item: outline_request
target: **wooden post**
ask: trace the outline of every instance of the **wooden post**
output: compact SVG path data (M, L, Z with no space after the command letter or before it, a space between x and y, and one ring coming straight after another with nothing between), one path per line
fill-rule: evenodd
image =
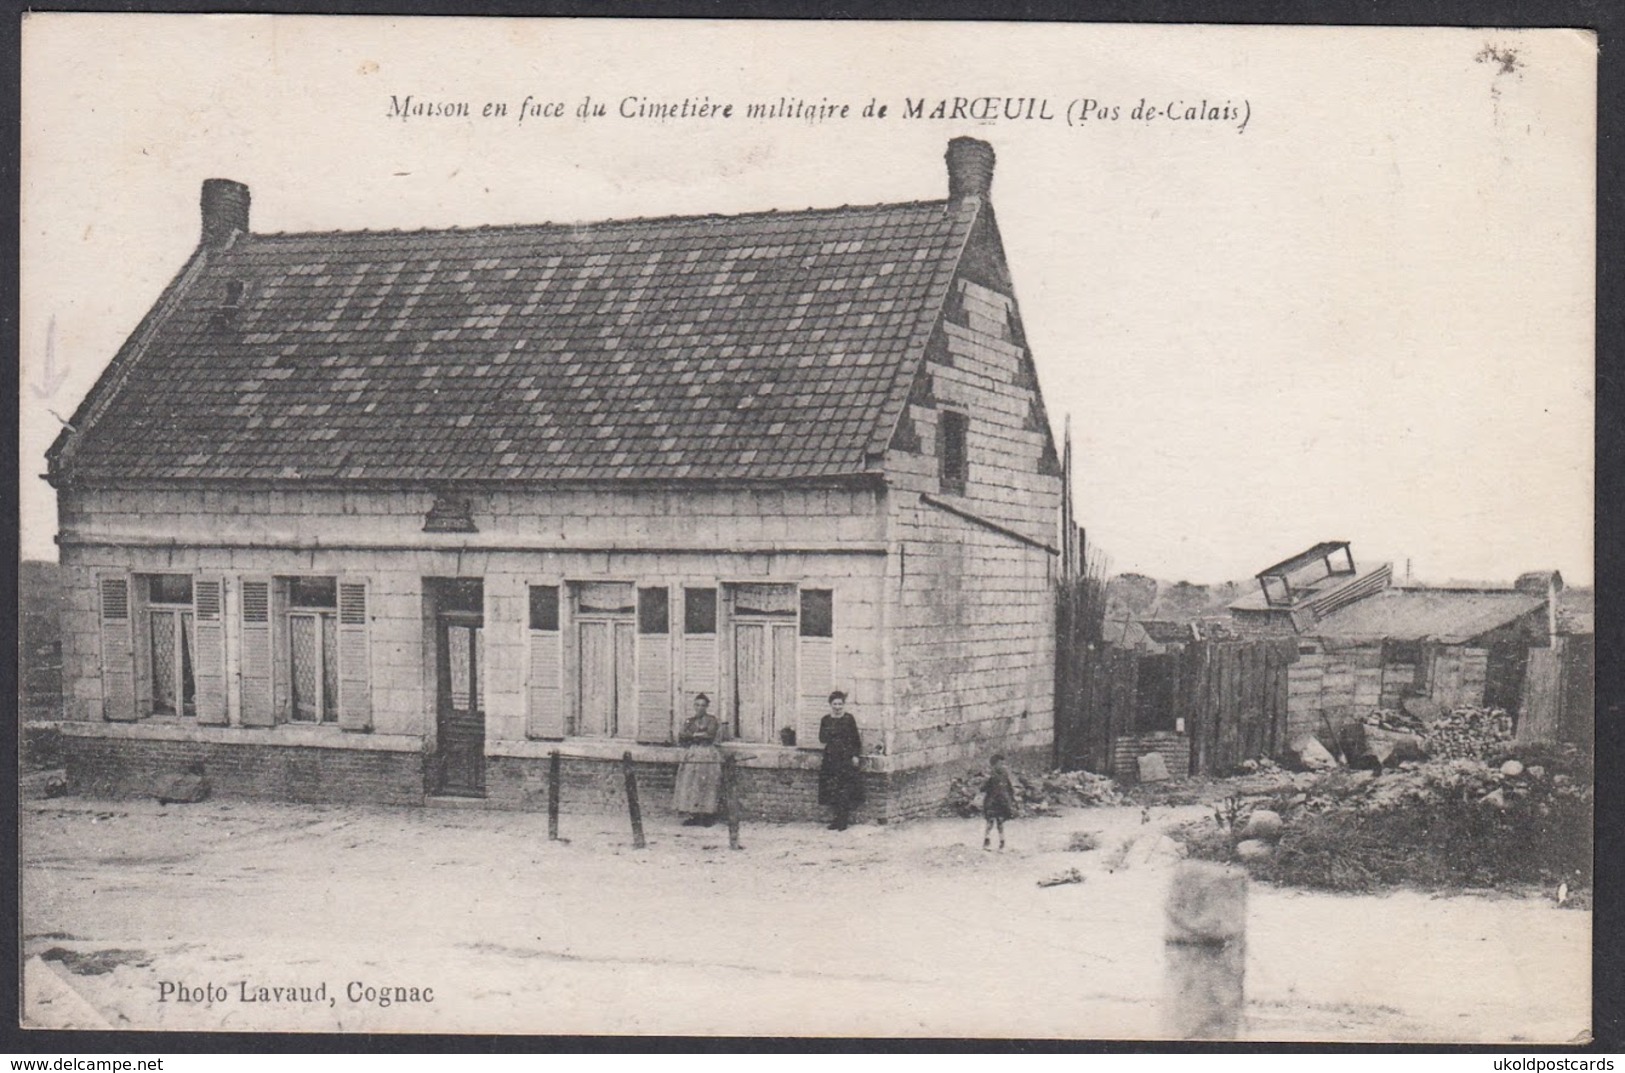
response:
M1184 861L1175 870L1166 907L1165 953L1166 967L1163 1006L1163 1032L1169 1039L1233 1039L1239 1035L1243 1019L1247 877L1242 870L1210 862Z
M550 751L549 763L548 802L548 832L550 841L559 841L559 820L561 788L561 756L559 750Z
M736 793L736 757L725 754L721 773L722 783L722 802L729 835L730 850L739 850L743 848L740 843L740 826Z
M627 799L633 835L633 847L639 849L647 848L642 821L632 755L630 751L623 753L622 761Z

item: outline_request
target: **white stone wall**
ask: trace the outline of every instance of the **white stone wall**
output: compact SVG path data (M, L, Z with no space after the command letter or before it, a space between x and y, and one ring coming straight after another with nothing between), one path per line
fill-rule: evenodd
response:
M96 578L101 572L218 574L225 576L230 719L239 723L240 578L313 574L368 581L374 738L433 735L434 685L424 593L425 577L484 578L487 736L492 752L526 737L527 584L602 579L673 585L671 623L674 641L683 629L679 587L772 579L835 592L835 672L869 733L881 736L886 709L881 635L885 523L877 492L836 490L703 492L680 496L669 491L494 493L475 496L476 534L426 534L420 530L433 497L425 493L345 492L63 490L60 552L70 588L63 632L66 718L100 721L102 698ZM306 740L312 728L278 728Z
M1030 366L1021 347L1013 298L964 278L930 348L926 385L919 385L906 417L913 437L904 436L887 455L892 482L891 537L896 547L887 581L896 608L890 630L894 715L890 752L906 767L984 757L992 751L1048 746L1053 740L1055 556L1033 543L1056 546L1061 482L1044 460L1050 442L1037 416ZM963 496L943 490L940 480L938 430L944 408L967 413L968 478ZM930 504L922 493L1027 537L1026 542Z

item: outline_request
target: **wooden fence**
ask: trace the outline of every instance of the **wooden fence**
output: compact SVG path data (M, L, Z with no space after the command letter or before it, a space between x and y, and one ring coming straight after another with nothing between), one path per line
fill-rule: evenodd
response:
M1591 747L1594 718L1594 682L1595 639L1592 635L1559 637L1551 647L1529 649L1517 735L1520 740L1558 740Z
M1245 759L1277 755L1286 749L1288 734L1288 668L1297 658L1296 640L1194 642L1167 653L1151 654L1093 643L1078 644L1063 631L1058 649L1057 698L1057 761L1062 767L1108 772L1113 769L1114 745L1121 738L1143 735L1157 741L1171 733L1181 733L1189 740L1189 774L1226 773Z

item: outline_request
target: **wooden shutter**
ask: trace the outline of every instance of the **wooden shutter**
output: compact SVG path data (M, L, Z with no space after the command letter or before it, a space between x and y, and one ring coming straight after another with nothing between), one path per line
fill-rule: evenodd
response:
M828 637L800 637L799 642L800 665L799 669L801 694L797 727L797 744L801 746L817 746L820 723L823 716L829 712L828 695L834 688L833 639Z
M672 741L671 647L669 634L640 634L637 639L638 714L637 719L637 741L649 743L668 743Z
M368 731L372 725L372 702L370 680L370 647L367 582L361 580L341 580L338 584L339 684L339 722L342 729L349 731Z
M559 630L528 630L529 659L527 735L532 738L561 738L565 735L562 687L561 634Z
M224 581L219 578L198 578L193 581L194 658L196 721L203 725L226 725L229 721L226 670L224 616Z
M121 575L99 577L100 630L101 634L101 673L104 719L111 721L134 721L136 717L134 666L134 635L129 578Z
M133 574L129 579L128 603L133 645L135 718L144 719L153 716L153 648L152 625L148 601L150 578Z
M636 638L635 621L629 620L613 622L614 640L614 705L609 735L613 737L632 737L635 731L636 713L635 685L636 681Z
M796 725L798 713L797 631L794 624L785 623L772 625L772 714L765 726L764 740L773 744L779 744L782 729Z
M705 693L710 698L712 711L715 715L719 709L718 688L718 653L717 636L713 634L700 635L685 635L682 640L682 670L684 699L688 702L684 707L685 712L690 709L695 695Z
M240 697L242 726L269 727L276 723L273 680L272 582L268 579L246 579L241 579L240 622Z
M823 716L828 713L828 695L835 688L834 643L833 635L835 618L834 593L826 589L804 590L801 595L800 634L798 641L799 671L799 692L796 724L797 744L801 746L817 746L819 728Z

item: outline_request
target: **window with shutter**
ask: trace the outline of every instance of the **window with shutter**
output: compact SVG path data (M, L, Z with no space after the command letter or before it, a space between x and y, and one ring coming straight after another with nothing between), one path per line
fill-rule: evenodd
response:
M128 577L119 576L99 578L100 629L101 635L101 674L104 718L110 721L134 721L136 717L134 658L134 641Z
M685 703L682 710L690 711L694 696L704 693L711 699L713 711L720 711L720 704L717 698L718 671L717 620L717 588L685 588L683 592L684 602L684 630L682 640L682 687Z
M196 714L199 724L224 725L229 722L227 689L224 617L224 581L218 578L200 578L193 583L193 614L196 655L194 661Z
M828 711L828 695L835 687L833 631L834 622L833 591L824 589L802 589L800 596L799 643L801 699L796 742L802 745L817 745L820 721Z
M372 703L370 679L370 638L367 582L360 580L341 580L338 584L338 688L339 726L348 731L366 731L372 728Z
M559 585L531 585L529 589L528 674L527 696L528 700L527 736L533 738L563 738L564 720L562 682L562 637L559 618Z
M272 586L270 579L243 578L240 582L240 701L242 726L269 727L276 723L273 682Z
M638 625L637 652L638 701L637 740L649 743L669 743L672 739L673 713L671 699L671 651L669 631L669 589L663 586L638 588Z

